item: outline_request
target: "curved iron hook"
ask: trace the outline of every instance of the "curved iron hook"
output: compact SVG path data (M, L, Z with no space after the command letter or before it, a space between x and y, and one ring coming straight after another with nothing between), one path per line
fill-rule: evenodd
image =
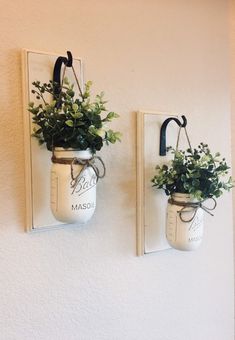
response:
M167 126L172 120L176 122L179 127L183 127L183 128L187 126L187 120L185 116L183 114L181 117L183 121L182 124L179 119L174 117L167 118L163 123L160 130L160 148L159 152L160 156L165 156L166 154L166 130Z
M56 99L60 93L61 89L61 68L63 63L66 67L72 67L73 63L73 59L72 54L70 51L67 51L67 58L62 56L58 57L55 63L53 73L53 82L57 84L54 87L54 99Z
M183 121L183 123L181 123L181 127L183 127L183 128L187 126L187 119L183 114L181 117Z
M73 57L71 52L69 51L67 51L67 55L68 57L66 62L66 66L68 67L72 67L73 61Z

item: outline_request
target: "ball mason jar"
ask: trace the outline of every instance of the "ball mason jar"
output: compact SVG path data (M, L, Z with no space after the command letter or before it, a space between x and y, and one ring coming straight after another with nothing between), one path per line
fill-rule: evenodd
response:
M97 177L91 165L84 168L84 165L76 164L76 160L71 164L66 163L75 158L85 161L92 158L92 154L89 149L82 151L71 149L66 149L58 147L54 149L54 160L51 167L51 209L54 216L57 220L66 223L70 223L83 224L89 221L95 212L96 204L96 189ZM66 164L60 163L59 162L64 160Z
M173 200L177 202L177 204L172 204L168 202L167 213L166 238L171 247L176 248L174 249L189 251L197 249L200 245L202 241L204 228L203 223L203 219L204 213L201 208L196 209L191 207L185 207L182 203L197 203L197 200L191 198L189 194L176 193L172 195ZM180 218L180 212L182 208L183 210ZM182 205L181 207L180 202Z

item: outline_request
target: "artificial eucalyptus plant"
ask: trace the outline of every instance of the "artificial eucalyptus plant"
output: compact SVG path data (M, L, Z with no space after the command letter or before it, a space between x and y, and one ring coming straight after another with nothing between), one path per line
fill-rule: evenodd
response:
M32 91L39 103L30 102L28 110L33 114L33 121L37 126L34 131L34 135L38 140L40 144L46 143L47 149L51 151L54 147L73 148L79 150L85 150L89 148L93 153L101 149L104 143L109 144L120 140L121 136L121 132L115 132L107 127L108 123L120 116L114 112L107 112L105 105L108 102L104 100L104 93L102 92L92 100L90 90L92 84L91 80L86 83L84 92L80 91L79 96L75 95L74 85L69 82L65 77L58 92L58 84L52 81L43 84L39 81L32 82L34 88ZM54 100L47 100L48 94L53 96Z
M157 173L152 179L153 186L159 189L163 189L168 196L177 193L183 193L190 194L192 198L195 198L200 201L209 198L217 198L222 195L224 191L229 191L233 186L233 182L231 177L225 178L228 173L229 167L224 158L220 159L220 153L212 154L207 144L201 143L194 149L190 148L185 151L175 149L171 147L169 148L173 154L173 158L168 165L156 166Z

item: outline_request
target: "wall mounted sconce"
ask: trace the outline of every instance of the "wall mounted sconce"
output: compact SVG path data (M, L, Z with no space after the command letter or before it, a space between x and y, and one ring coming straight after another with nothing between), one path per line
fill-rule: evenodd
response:
M27 209L27 230L36 230L61 226L72 223L85 224L92 216L96 207L96 186L98 179L103 178L105 174L105 166L100 156L95 155L104 145L120 141L121 134L106 127L118 114L106 111L103 93L97 95L95 99L91 99L90 88L92 84L90 81L83 85L82 65L81 60L73 57L71 52L67 51L67 57L42 52L23 50L23 75L24 101L26 171ZM27 105L29 113L25 112ZM51 177L49 175L51 167Z

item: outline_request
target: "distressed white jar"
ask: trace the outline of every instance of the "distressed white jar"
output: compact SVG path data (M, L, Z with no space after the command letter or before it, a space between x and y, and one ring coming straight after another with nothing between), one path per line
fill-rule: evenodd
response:
M189 251L197 249L200 245L202 241L204 228L203 223L204 211L200 208L198 208L195 213L195 209L191 207L188 207L172 204L168 202L167 213L167 217L166 236L167 240L171 247L180 250ZM173 200L177 202L178 204L183 203L190 203L188 202L196 203L197 201L192 199L189 194L176 193L172 195ZM183 210L180 218L180 212L182 208ZM192 220L193 214L195 214L194 218Z
M77 178L76 183L72 180L71 173L71 164L52 163L51 170L51 209L54 216L59 222L83 224L90 220L95 211L96 205L96 189L97 177L93 169L90 165L83 170L84 166L79 164L72 164L72 169L74 178ZM83 160L88 160L92 158L92 154L89 150L79 151L71 149L55 148L54 153L55 159L66 159L68 160L76 158Z

